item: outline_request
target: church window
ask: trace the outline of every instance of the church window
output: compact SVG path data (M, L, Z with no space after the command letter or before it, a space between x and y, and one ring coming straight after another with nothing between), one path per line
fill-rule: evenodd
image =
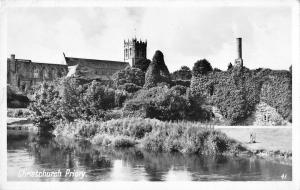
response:
M55 78L56 78L56 69L52 68L52 72L51 70L52 74L52 77Z
M57 75L58 78L61 78L62 76L62 74L60 70L58 70Z
M33 69L33 78L39 78L39 69L38 68L34 66Z
M40 75L44 78L42 79L48 78L48 73L46 69L44 67L41 72L42 75Z
M50 79L52 79L52 74L51 70L47 70L49 71L47 72L48 76L46 76Z

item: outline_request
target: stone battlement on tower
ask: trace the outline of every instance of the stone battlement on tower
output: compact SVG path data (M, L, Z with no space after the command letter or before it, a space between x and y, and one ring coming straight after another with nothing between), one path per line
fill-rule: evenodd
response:
M137 40L136 38L131 39L133 40L126 39L128 40L124 40L124 46L136 45L141 46L147 46L147 39L145 42L140 39L141 40Z

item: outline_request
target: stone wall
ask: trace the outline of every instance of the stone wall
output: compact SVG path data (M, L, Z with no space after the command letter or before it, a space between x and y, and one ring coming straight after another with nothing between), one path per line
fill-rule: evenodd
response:
M284 120L282 116L277 112L277 110L264 102L261 102L255 106L255 109L252 115L251 115L244 121L242 125L246 125L263 126L273 126L286 125L290 125L290 123L288 121Z
M25 91L29 89L29 88L39 84L44 81L51 81L62 77L67 75L68 69L67 65L52 64L46 63L42 63L32 62L31 60L19 59L15 59L15 58L14 54L10 56L12 57L7 60L7 84L14 86L19 87L20 90Z
M235 124L237 125L246 126L280 126L292 125L288 121L284 120L282 116L278 113L276 109L270 106L264 102L259 102L255 107L255 109L252 114L243 121L239 123ZM227 125L226 119L223 116L218 108L212 105L210 109L213 113L215 118L214 119L215 122Z

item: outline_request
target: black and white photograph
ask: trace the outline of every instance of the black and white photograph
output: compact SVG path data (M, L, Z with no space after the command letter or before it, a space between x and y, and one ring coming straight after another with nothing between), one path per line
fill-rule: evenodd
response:
M192 182L197 185L207 182L281 182L295 189L294 152L298 147L293 141L293 130L298 127L295 111L299 97L295 88L295 75L298 68L295 64L299 32L295 32L295 6L298 2L285 3L281 1L277 4L211 4L190 2L164 3L127 4L84 6L73 4L61 6L27 6L10 4L3 1L1 39L5 40L1 66L4 92L3 99L4 111L2 131L5 144L4 149L5 182L97 182L97 186L104 182Z

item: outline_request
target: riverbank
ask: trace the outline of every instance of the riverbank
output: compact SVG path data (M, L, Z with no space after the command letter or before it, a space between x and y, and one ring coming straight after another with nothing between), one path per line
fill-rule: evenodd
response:
M212 126L208 125L191 122L165 122L155 119L131 118L124 118L122 119L115 119L104 122L93 122L79 121L71 123L62 123L56 126L54 133L56 135L66 136L72 138L80 138L88 140L92 143L97 145L119 147L128 147L137 146L147 150L162 152L162 151L169 152L194 153L199 154L236 154L244 149L241 145L233 139L229 138L223 133L217 130L214 130Z
M29 109L25 108L8 108L7 111L7 128L9 132L14 131L27 131L30 127L31 129L35 128L30 117L30 113Z
M270 128L272 127L264 128L250 128L246 127L232 128L218 127L218 129L225 133L228 136L240 142L245 148L251 152L251 153L269 160L273 160L282 163L292 165L292 127L284 127L276 128L278 127ZM255 143L250 143L250 134L253 134L255 138Z
M24 137L28 136L29 133L37 133L38 131L37 127L34 126L32 122L29 118L16 118L8 117L7 120L7 137L10 138L15 138Z
M134 146L155 151L163 151L172 152L176 151L184 153L202 153L225 154L230 154L247 156L252 155L258 156L266 159L290 165L292 164L292 127L280 128L259 128L237 127L232 128L224 127L215 127L201 123L189 122L164 122L154 119L128 118L120 119L103 122L89 122L79 121L69 124L61 124L57 126L54 132L55 136L63 136L76 139L85 139L96 145L119 147L129 147ZM15 118L9 117L7 123L8 135L12 135L32 131L37 131L29 118ZM255 143L249 143L251 134L255 135Z
M135 146L155 151L165 151L169 152L176 151L184 153L213 153L230 154L248 156L258 156L270 160L290 165L292 164L292 131L291 127L283 128L254 128L236 127L232 128L224 127L215 127L214 126L191 122L164 122L153 119L127 118L103 122L86 123L82 121L73 123L69 125L61 125L55 131L56 135L67 136L73 138L83 138L88 140L94 144L106 146L125 147ZM249 143L251 133L255 135L255 143Z
M33 126L33 125L32 121L28 118L22 118L24 117L20 118L12 117L7 117L7 126L11 126L9 127L16 126Z

